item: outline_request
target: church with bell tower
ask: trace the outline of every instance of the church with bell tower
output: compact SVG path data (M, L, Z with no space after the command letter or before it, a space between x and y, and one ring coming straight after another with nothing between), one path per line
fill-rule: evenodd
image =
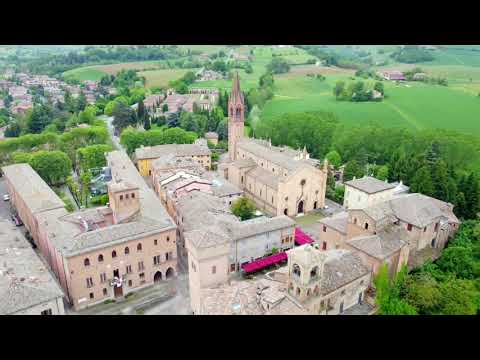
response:
M305 147L296 149L285 146L273 146L271 140L252 138L244 135L244 125L246 108L244 96L241 90L239 76L237 71L233 80L232 89L228 103L228 154L222 157L218 167L221 174L232 183L242 189L246 197L254 201L259 210L273 216L286 215L291 217L324 207L328 166L327 162L322 162L312 158Z
M235 151L237 142L244 136L245 105L243 93L242 94L240 87L240 80L239 80L238 71L235 76L228 104L228 149L229 159L233 162L236 158L236 151Z

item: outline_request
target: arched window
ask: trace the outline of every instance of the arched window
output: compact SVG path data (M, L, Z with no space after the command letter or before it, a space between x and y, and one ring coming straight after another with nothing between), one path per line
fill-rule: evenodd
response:
M113 250L112 253L112 258L116 258L117 256L117 254L115 250Z
M313 267L310 273L310 276L312 280L317 278L319 274L319 270L318 266L314 266L316 267Z
M300 277L301 275L301 271L299 265L295 264L293 266L293 274L294 274Z
M298 296L300 296L301 292L301 290L298 286L296 292L297 297Z
M369 225L367 224L369 223L365 223L364 227L367 231Z
M104 260L103 256L101 253L98 257L98 262L103 262Z
M90 262L89 258L85 258L84 261L84 266L90 266Z
M239 108L236 108L236 117L240 117L241 113L241 108L237 107Z
M311 291L309 288L307 291L307 296L310 296L311 292Z
M357 222L357 218L354 218L354 223L356 226Z
M315 285L314 291L314 295L318 295L319 293L319 289L318 284L316 287Z
M129 253L129 247L126 247L124 251L125 255L128 255Z
M137 251L142 251L142 245L140 242L137 246Z
M288 217L288 210L286 207L284 210L284 215L287 215Z

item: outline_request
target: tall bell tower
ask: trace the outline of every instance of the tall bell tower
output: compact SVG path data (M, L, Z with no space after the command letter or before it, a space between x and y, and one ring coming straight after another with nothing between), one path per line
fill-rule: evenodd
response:
M229 100L228 105L228 151L230 160L232 161L236 159L236 147L237 141L244 136L244 125L245 107L244 98L240 88L240 82L239 77L237 72L234 79L232 89Z

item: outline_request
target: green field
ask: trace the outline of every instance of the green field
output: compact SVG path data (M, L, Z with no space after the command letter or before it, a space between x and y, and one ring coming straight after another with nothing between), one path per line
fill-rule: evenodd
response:
M138 62L131 62L89 66L76 68L65 72L62 74L67 78L71 78L76 79L81 81L88 80L92 80L96 81L102 79L100 78L106 74L115 74L122 70L136 70L140 71L145 70L149 70L159 68L161 61L142 61Z
M79 68L75 68L75 69L64 72L63 75L66 78L75 79L81 81L90 80L97 81L101 79L107 73L97 69L94 67L83 67Z
M156 70L143 71L138 73L139 76L144 76L146 81L145 86L148 88L160 86L158 87L166 87L170 81L180 79L187 71L195 71L199 69L160 69Z
M404 126L415 129L434 128L440 128L456 130L466 133L480 135L480 125L478 117L480 113L480 98L471 93L455 88L412 82L398 85L388 82L384 82L388 98L381 102L356 103L352 102L336 101L332 93L333 86L337 80L349 81L350 76L341 74L324 75L328 78L323 82L307 76L300 76L293 77L289 74L275 76L275 97L265 105L262 114L262 119L290 112L295 112L325 110L335 112L342 122L353 124L367 123L373 121L389 126Z
M207 53L213 53L223 49L228 55L231 51L252 56L253 74L246 74L243 69L238 70L241 80L242 91L246 91L257 86L259 77L265 73L266 66L274 56L283 56L292 66L290 73L275 76L275 97L265 105L261 117L267 118L289 112L297 112L327 110L336 113L341 121L350 124L362 124L374 121L389 126L405 126L413 129L440 128L456 130L466 133L480 135L480 123L478 117L480 113L480 68L480 46L441 46L431 52L435 57L434 61L417 64L400 64L394 62L389 55L398 47L390 45L341 46L337 45L328 45L329 49L347 56L357 56L362 51L368 51L375 61L389 60L389 64L381 68L405 70L420 66L429 76L446 77L450 86L445 87L414 82L398 85L384 81L387 97L383 102L356 103L335 101L331 90L337 80L351 81L355 71L331 67L303 65L312 57L303 50L296 48L281 48L270 46L245 45L233 48L220 45L180 45L180 47ZM74 77L80 80L98 80L106 73L114 74L123 69L133 69L140 70L139 75L146 77L146 87L161 86L168 86L169 81L182 77L190 69L159 69L161 61L151 61L83 67L66 72L65 75ZM192 87L215 87L227 90L231 90L231 79L193 83ZM323 74L326 78L326 82L315 79L306 74Z

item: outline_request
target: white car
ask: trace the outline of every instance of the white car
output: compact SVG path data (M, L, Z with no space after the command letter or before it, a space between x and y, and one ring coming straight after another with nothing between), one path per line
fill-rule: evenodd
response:
M5 201L9 201L10 199L9 195L8 194L4 194L3 196L3 200Z

